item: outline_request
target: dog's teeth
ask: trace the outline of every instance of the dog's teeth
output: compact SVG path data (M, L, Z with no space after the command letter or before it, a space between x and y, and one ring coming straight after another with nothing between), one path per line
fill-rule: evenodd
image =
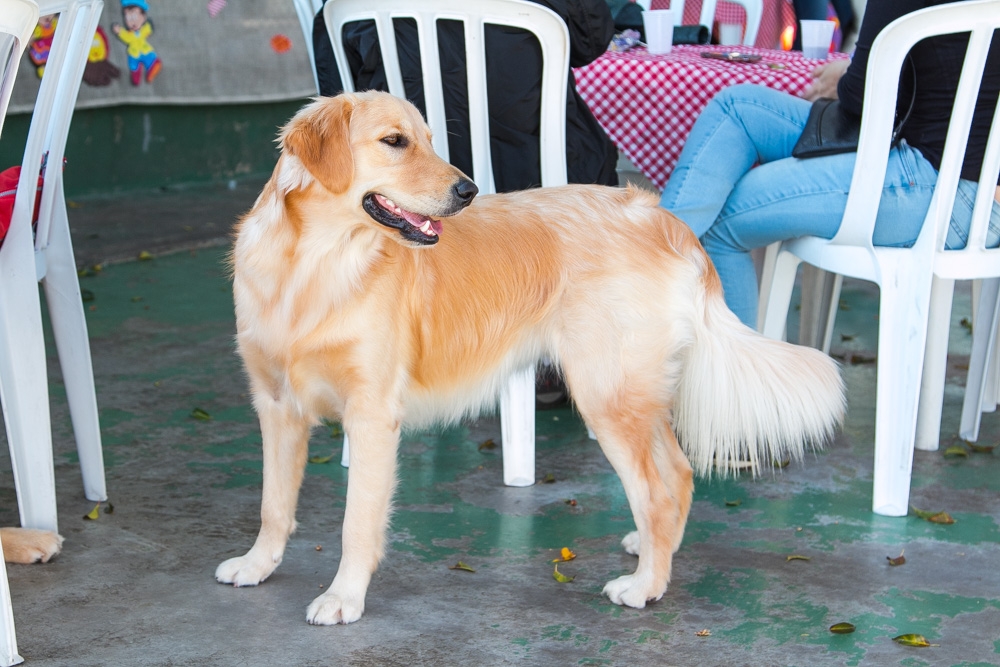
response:
M393 209L397 208L395 204L392 200L388 199L385 199L385 207Z

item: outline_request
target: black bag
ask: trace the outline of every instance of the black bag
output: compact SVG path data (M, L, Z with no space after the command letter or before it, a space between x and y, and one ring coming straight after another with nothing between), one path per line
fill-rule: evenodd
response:
M820 98L814 101L802 133L792 150L792 156L798 158L809 158L857 151L860 132L861 118L842 109L838 99ZM916 73L911 59L908 54L906 64L910 69L912 76L912 94L909 106L905 114L894 127L890 144L895 147L903 126L912 112L916 96Z
M792 156L798 158L809 158L857 151L860 131L861 118L842 110L837 99L821 98L814 101L802 133L792 150Z

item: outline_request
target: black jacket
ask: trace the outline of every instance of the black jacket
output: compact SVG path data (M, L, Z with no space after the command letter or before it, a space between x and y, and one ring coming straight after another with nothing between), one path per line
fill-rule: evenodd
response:
M497 192L507 192L541 185L538 137L542 61L538 41L525 31L489 25L485 34L492 161ZM570 183L595 183L617 186L617 150L576 91L572 72L568 73L566 134L568 177ZM439 40L451 163L473 178L467 100L463 25L452 20L439 23ZM557 12L569 28L571 46L570 63L573 68L589 64L606 50L615 30L606 0L532 0ZM346 24L343 35L345 49L357 90L388 90L373 21ZM415 23L411 20L395 20L397 44L407 98L426 114ZM343 90L321 11L314 21L313 39L320 94L333 96Z
M912 107L899 135L919 151L935 168L939 170L947 130L969 39L967 32L929 38L915 45L910 54L910 62L904 68L913 68L914 72L904 72L900 79L900 89L897 101L897 116L905 117L912 102ZM838 85L838 96L844 109L857 115L861 115L868 58L874 40L884 27L901 16L923 8L947 3L953 0L868 0L852 61ZM993 37L974 114L961 176L977 182L982 167L988 135L1000 91L1000 39Z

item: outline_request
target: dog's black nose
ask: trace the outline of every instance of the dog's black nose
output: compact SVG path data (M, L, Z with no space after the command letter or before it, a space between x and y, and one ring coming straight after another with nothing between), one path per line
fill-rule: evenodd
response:
M470 204L479 191L477 186L470 180L463 178L456 182L453 188L453 195L460 201L462 206L466 206Z

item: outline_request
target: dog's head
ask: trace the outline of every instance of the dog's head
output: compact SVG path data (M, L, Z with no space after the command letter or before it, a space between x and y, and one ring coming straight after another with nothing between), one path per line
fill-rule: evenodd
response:
M429 245L437 243L443 225L436 218L454 215L470 204L479 189L460 171L437 156L432 147L430 130L416 108L406 101L381 92L368 92L319 99L301 110L286 126L281 135L282 150L296 157L321 185L334 195L347 198L349 205L359 207L395 239L407 245Z

